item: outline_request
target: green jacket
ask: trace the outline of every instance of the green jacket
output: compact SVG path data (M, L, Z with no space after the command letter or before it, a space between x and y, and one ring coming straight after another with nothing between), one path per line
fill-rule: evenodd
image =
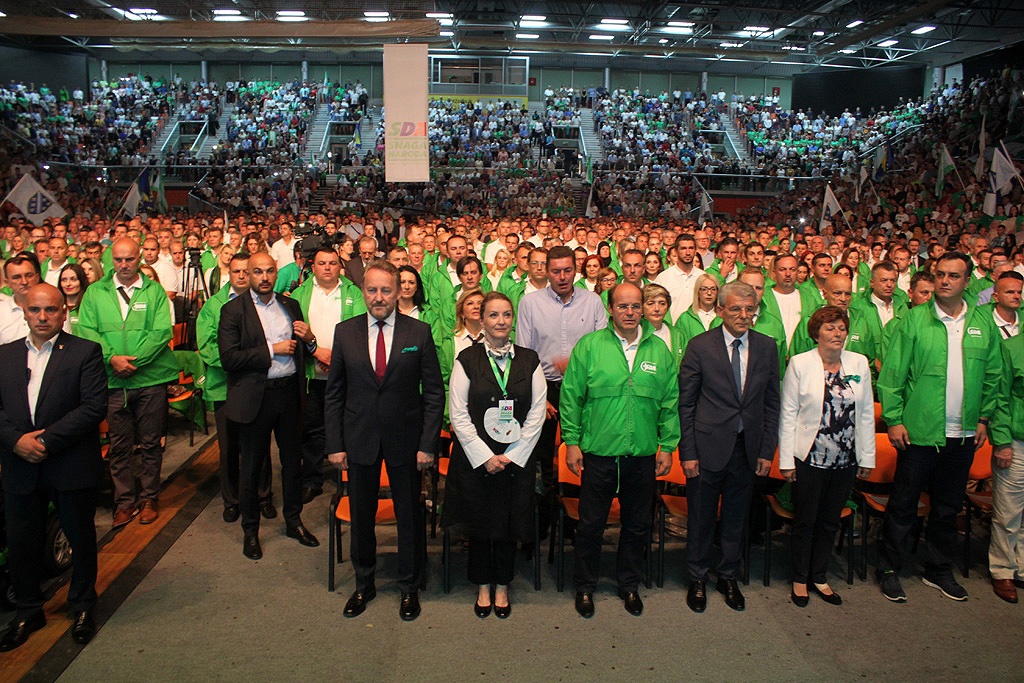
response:
M882 405L882 417L889 426L904 425L913 444L939 447L945 443L945 403L947 352L947 330L936 314L935 304L931 303L912 308L898 325L877 382L877 393ZM992 417L998 400L1000 376L1002 371L999 344L1000 335L991 316L967 304L963 343L964 396L962 406L962 423L966 431L973 431L979 417Z
M676 330L679 330L681 338L680 361L687 347L690 340L694 337L706 331L699 317L693 310L691 305L679 318L675 323ZM710 324L708 329L712 329L721 325L722 321L717 315Z
M762 299L761 311L751 329L766 335L775 340L778 348L779 362L780 378L784 377L787 361L787 354L788 346L786 334L784 326L779 317L770 313L763 303Z
M667 314L662 324L669 329L671 342L669 349L673 356L678 370L685 352L686 344L689 340L684 338L682 331L676 326L669 323Z
M876 359L876 352L878 345L871 327L864 312L851 307L847 312L850 319L846 349L866 356L872 365ZM804 315L794 332L789 347L789 358L817 347L816 341L810 338L808 331L808 322L813 312Z
M870 288L862 296L855 296L850 308L856 309L863 318L870 329L875 346L871 354L865 354L871 361L883 359L886 335L885 330L908 312L909 298L903 291L897 288L893 295L893 317L888 324L883 326L877 309L872 300L873 293Z
M990 439L993 444L1000 446L1010 444L1012 440L1024 440L1024 335L1019 335L1001 341L1002 368L999 400L996 403L990 426Z
M367 312L361 290L353 283L342 275L335 296L339 306L340 322ZM304 319L309 322L309 309L315 278L309 277L291 293L291 297L299 303ZM312 354L306 354L305 372L307 379L315 378L315 362ZM322 344L333 344L333 340L317 340Z
M562 437L567 445L577 445L585 452L603 456L650 456L659 451L672 452L678 444L680 433L678 410L678 377L674 358L664 343L654 338L650 325L643 323L632 373L628 368L622 345L611 327L586 334L573 348L563 382L560 399Z
M279 269L276 282L274 288L275 293L282 294L292 291L299 279L301 272L296 262L292 262ZM312 280L311 276L307 281Z
M179 374L179 366L169 345L172 338L172 324L166 291L160 285L142 275L142 286L132 294L127 319L122 319L118 292L111 272L86 290L79 308L79 336L100 343L107 368L109 388L135 389L175 381ZM123 378L115 376L109 362L113 355L136 356L133 364L139 369L129 377Z
M711 275L717 280L719 287L723 286L726 282L720 271L721 263L720 259L716 259L710 267L705 272ZM735 265L736 273L737 277L745 268L743 264L736 262Z
M825 305L825 300L821 292L812 277L796 288L800 293L802 314L806 317L819 308Z
M196 326L198 353L206 368L206 383L204 388L205 398L210 401L225 401L227 396L226 389L226 373L221 364L218 342L218 330L222 307L229 301L232 290L230 285L222 288L203 305L198 314Z

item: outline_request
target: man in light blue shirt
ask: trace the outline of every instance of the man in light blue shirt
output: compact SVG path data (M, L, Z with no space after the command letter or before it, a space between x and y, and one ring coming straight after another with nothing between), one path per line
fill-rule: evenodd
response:
M554 485L554 469L555 438L558 422L558 407L562 380L573 348L585 334L607 327L608 315L599 296L592 292L575 287L575 255L569 247L559 246L551 249L547 255L548 287L525 295L520 302L516 332L518 345L537 351L547 382L548 392L546 421L536 448L538 461L541 467L542 499L540 507L540 529L543 537L549 521L550 503Z

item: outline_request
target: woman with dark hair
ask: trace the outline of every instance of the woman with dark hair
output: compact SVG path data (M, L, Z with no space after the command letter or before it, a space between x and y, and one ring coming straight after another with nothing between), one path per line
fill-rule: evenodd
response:
M406 265L398 268L399 278L399 296L397 304L397 309L399 313L427 322L425 315L426 300L420 275L412 266Z
M865 356L844 349L848 334L849 318L845 310L827 305L813 313L808 322L808 335L817 342L817 348L792 356L782 386L779 434L779 468L784 478L791 483L794 518L791 530L792 560L792 602L800 608L808 605L808 582L812 583L814 591L829 604L838 605L843 601L827 584L827 568L842 512L856 476L866 479L875 463L875 431L874 404L869 363Z
M853 269L844 263L840 263L835 266L833 270L833 274L840 274L845 276L853 281L854 275Z
M88 276L81 265L75 263L66 265L61 269L58 282L60 291L64 295L67 308L67 315L64 325L64 331L73 334L77 334L79 316L78 311L83 296L90 283Z
M250 255L261 252L266 253L270 252L265 240L260 233L255 231L246 235L244 241L245 249Z
M665 269L660 256L657 253L651 252L645 256L644 264L645 276L648 280L653 282L658 275Z
M483 296L482 308L483 342L471 345L458 355L451 375L449 409L454 438L442 518L443 527L464 531L469 539L468 578L478 589L473 613L484 619L493 611L500 620L512 613L507 589L514 575L517 541L531 542L534 534L535 484L535 465L532 455L544 422L547 386L536 352L509 342L514 322L513 306L509 297L496 291Z

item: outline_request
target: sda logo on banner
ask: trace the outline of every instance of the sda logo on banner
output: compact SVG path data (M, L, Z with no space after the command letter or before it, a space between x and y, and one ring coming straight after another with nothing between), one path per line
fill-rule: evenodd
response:
M386 119L385 136L385 169L387 182L429 182L429 142L427 132L428 108L428 46L424 44L384 45L384 103Z
M7 196L0 204L9 201L16 206L23 215L36 226L41 226L49 218L61 218L66 215L66 211L57 203L54 197L29 175L25 174Z

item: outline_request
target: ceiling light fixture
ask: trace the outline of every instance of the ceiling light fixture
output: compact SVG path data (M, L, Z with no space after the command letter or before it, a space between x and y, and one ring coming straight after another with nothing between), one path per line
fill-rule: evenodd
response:
M847 29L851 29L861 25L865 22L864 21L860 19L849 22L846 26Z
M609 41L613 40L616 36L604 34L592 34L588 36L590 40L604 40Z
M915 35L923 35L935 30L937 26L929 25L924 25L910 32Z
M877 47L883 48L887 48L896 45L899 41L895 39L889 39L879 43Z
M600 20L600 24L605 25L628 25L628 20L624 19L616 19L605 18Z
M540 38L539 34L529 33L516 33L516 39L533 40Z

